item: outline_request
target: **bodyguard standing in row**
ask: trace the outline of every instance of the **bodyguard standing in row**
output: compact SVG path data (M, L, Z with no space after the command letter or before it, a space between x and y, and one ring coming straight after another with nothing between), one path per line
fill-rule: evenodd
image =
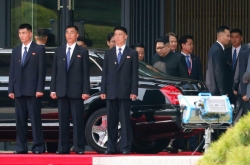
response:
M113 154L117 153L118 128L118 124L120 120L121 126L121 149L122 154L129 154L131 150L132 143L133 137L130 118L131 100L135 100L138 94L138 53L134 50L126 46L127 32L126 28L122 27L116 27L114 30L114 35L116 46L111 49L106 51L105 54L102 75L101 92L100 99L106 99L107 110L108 128L108 140L107 149L105 154Z
M59 121L59 141L57 154L70 154L70 118L72 115L73 123L73 141L75 152L78 154L84 154L85 149L84 134L84 123L83 118L84 106L83 101L89 98L90 89L89 70L89 57L88 50L84 48L77 45L76 42L77 37L79 36L77 27L73 25L66 26L66 30L65 37L66 35L67 44L57 48L55 51L55 54L53 62L52 72L51 87L50 87L52 99L58 99Z
M32 149L33 154L41 154L44 150L44 146L43 133L41 121L41 102L40 97L44 96L43 95L45 82L45 51L44 47L38 45L31 40L32 36L32 26L29 24L21 24L19 27L19 37L22 43L22 44L14 48L12 52L11 60L10 65L9 82L8 93L10 98L15 99L16 130L17 135L16 140L16 149L15 154L27 154L28 152L27 142L28 126L27 124L29 116L32 127L33 144Z

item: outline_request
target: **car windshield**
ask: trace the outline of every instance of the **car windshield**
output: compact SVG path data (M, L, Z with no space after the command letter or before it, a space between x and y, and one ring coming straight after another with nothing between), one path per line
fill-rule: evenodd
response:
M162 72L150 65L142 61L139 61L139 75L144 76L158 78L162 77L166 77L166 74Z

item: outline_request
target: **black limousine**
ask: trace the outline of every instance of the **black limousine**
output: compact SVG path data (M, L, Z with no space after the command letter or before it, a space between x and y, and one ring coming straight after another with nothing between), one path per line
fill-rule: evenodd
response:
M139 82L138 96L136 100L132 102L131 111L131 120L134 136L133 146L132 151L139 153L157 153L163 150L168 144L172 138L191 136L201 131L196 129L189 130L181 128L181 115L179 103L177 97L179 94L190 95L197 95L201 92L208 92L207 88L203 82L198 81L167 76L147 63L139 61ZM85 134L85 138L89 146L98 153L102 153L106 150L107 138L107 119L105 107L105 101L100 99L100 88L104 50L93 49L89 49L89 54L91 95L90 99L84 101L85 106L84 110ZM14 101L8 97L8 77L10 60L12 49L0 49L0 141L15 141L16 134L15 129L15 118ZM46 79L45 94L42 98L42 122L44 134L44 138L47 144L47 151L50 152L56 151L56 146L58 138L58 125L59 127L58 117L57 100L52 100L49 96L50 94L49 89L51 77L51 71L54 52L54 48L46 48L46 56L47 68ZM32 140L31 128L29 123L28 139ZM119 124L119 129L122 129Z

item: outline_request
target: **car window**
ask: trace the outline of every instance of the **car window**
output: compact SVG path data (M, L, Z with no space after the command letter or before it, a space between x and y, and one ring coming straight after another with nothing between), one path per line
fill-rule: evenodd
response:
M102 74L102 72L99 66L98 67L99 63L98 64L99 60L100 59L91 57L89 59L90 72L90 76L101 76Z
M166 77L166 74L162 72L150 65L142 61L139 61L139 75L144 76L158 78L162 77Z
M1 65L0 70L0 76L9 76L9 70L10 64L11 54L7 53L0 53L0 67Z
M51 76L52 74L52 69L53 61L54 53L52 52L53 53L46 52L46 76Z

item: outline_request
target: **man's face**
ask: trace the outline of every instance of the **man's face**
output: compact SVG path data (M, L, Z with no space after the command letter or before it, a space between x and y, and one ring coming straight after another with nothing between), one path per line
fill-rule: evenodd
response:
M230 31L226 29L225 29L223 33L222 31L219 35L220 42L224 45L228 45L230 41Z
M66 31L65 35L67 42L67 43L71 44L75 43L77 38L78 38L79 35L75 28L67 28Z
M162 42L157 42L156 45L156 52L160 55L158 56L164 57L170 52L170 48L169 43L165 44Z
M140 47L136 47L135 49L138 53L138 58L140 61L144 59L145 52L144 48Z
M26 45L31 41L32 34L33 33L25 28L23 29L19 29L19 35L20 41Z
M115 44L120 46L124 45L127 38L127 37L126 33L121 30L117 30L114 32Z
M110 49L114 47L115 45L115 38L113 36L110 41L107 41L107 45L108 45Z
M170 46L171 51L175 51L177 48L177 41L176 37L172 36L169 36L169 40Z
M236 32L237 33L232 33L230 34L230 38L232 46L238 48L236 47L240 46L243 38L240 34Z
M86 44L82 41L78 41L76 42L77 44L78 45L82 47L87 47L87 45L84 45Z
M193 52L193 48L194 44L193 46L193 40L191 39L187 39L187 42L184 44L182 44L182 51L185 51L185 53L190 54Z

